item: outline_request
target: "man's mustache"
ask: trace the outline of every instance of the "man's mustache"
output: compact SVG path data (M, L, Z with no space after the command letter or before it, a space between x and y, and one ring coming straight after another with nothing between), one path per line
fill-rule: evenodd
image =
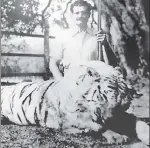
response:
M78 19L76 20L79 21L77 20L81 21L85 19L84 17L83 17Z

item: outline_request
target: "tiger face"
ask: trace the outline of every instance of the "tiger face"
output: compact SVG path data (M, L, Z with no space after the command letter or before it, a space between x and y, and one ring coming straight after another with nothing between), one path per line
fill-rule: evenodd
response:
M83 115L84 114L90 120L101 125L105 124L106 121L114 117L114 116L118 111L126 106L126 110L128 108L131 102L131 97L127 90L127 86L124 82L120 76L120 78L115 75L111 74L112 75L101 76L91 68L88 70L87 68L87 73L79 76L76 82L77 86L76 85L77 94L80 94L80 97L76 97L81 99L76 99L75 105L74 106L77 111L78 109L78 113Z
M84 96L85 100L87 100L89 105L87 107L93 111L93 118L97 123L104 124L107 120L111 119L120 111L126 111L129 107L131 103L132 97L132 96L128 90L128 88L123 79L114 75L109 75L105 76L101 76L100 81L98 81L92 86L91 87L90 91Z

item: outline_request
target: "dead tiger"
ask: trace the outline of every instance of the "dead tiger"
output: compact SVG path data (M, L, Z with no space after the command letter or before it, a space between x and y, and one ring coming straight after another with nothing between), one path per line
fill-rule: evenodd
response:
M23 82L15 85L9 86L5 86L1 88L1 99L2 115L10 121L16 124L23 125L38 125L56 129L69 133L73 133L92 132L92 131L101 133L107 140L108 143L120 143L127 142L129 137L137 137L148 145L149 143L149 126L144 122L139 120L133 115L129 114L125 112L129 107L132 100L133 94L127 86L120 73L111 67L105 64L100 62L96 62L95 64L88 64L91 66L84 65L72 68L68 71L62 79L58 81L50 80L42 82ZM103 70L103 75L99 68L102 66L105 66L105 70Z

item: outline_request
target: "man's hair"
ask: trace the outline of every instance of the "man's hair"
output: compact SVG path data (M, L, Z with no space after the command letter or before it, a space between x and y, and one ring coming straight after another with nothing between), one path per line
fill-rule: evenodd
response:
M92 5L87 2L83 0L76 0L76 1L72 3L70 7L70 10L73 14L73 8L76 6L83 6L87 7L87 9L89 12L94 8L91 6Z

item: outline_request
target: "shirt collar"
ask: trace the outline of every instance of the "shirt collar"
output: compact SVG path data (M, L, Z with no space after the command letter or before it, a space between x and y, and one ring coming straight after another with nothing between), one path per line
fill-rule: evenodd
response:
M74 26L70 28L70 33L72 37L81 32L77 26ZM95 30L92 29L87 27L83 32L87 33L93 36L94 36L95 32L96 34Z
M71 36L75 36L77 34L81 32L86 32L87 29L86 29L82 31L76 26L74 26L70 28L70 30Z

